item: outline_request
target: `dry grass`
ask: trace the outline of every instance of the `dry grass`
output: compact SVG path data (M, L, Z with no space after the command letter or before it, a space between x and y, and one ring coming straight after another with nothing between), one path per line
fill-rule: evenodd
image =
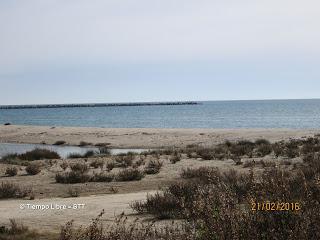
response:
M31 189L25 188L13 183L7 182L2 182L0 185L0 199L20 198L24 198L28 196L31 192Z

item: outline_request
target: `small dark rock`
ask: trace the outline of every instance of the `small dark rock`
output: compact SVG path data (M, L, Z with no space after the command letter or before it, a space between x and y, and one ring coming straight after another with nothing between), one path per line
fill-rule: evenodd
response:
M12 124L11 123L6 123L3 125L7 126Z

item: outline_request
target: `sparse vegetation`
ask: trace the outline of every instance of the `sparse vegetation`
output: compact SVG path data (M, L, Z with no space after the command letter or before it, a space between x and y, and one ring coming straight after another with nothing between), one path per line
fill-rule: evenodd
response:
M111 153L110 149L104 146L105 147L99 147L99 154L102 155L107 156L111 155Z
M85 151L87 152L83 154L77 153L72 153L68 155L68 158L72 159L83 158L89 158L95 156L95 152L92 150L87 150L89 151Z
M115 167L116 166L115 162L111 161L113 162L107 162L106 167L106 168L108 171L112 171Z
M25 169L27 173L27 174L32 175L36 175L40 173L41 172L41 168L40 164L34 163L30 163Z
M147 174L158 174L163 165L163 163L158 160L150 160L144 170L144 173Z
M177 163L177 162L181 161L181 154L177 152L175 152L171 155L170 160L170 162L173 164Z
M94 161L90 163L90 166L96 169L99 168L103 169L104 165L104 161L102 160L94 160Z
M80 195L80 189L76 187L69 187L68 190L68 196L73 198L81 196Z
M77 172L84 173L88 171L89 169L87 164L83 163L76 163L71 165L70 166L71 170Z
M30 195L31 190L26 188L21 187L18 185L12 183L6 182L2 182L0 185L0 199L19 198L23 198L28 196L29 193Z
M91 176L86 173L83 173L79 171L70 171L72 172L61 173L57 173L55 177L55 179L57 183L68 184L85 183L90 181L91 177Z
M66 141L62 140L60 140L56 141L53 145L62 145L66 144Z
M83 141L80 141L79 146L83 147L84 146L88 146L93 144Z
M56 152L45 149L40 149L38 148L33 150L22 154L10 154L3 157L2 156L2 161L6 163L12 164L23 165L27 165L27 161L41 160L50 159L60 159L60 157Z
M133 154L120 154L116 156L115 161L115 165L116 167L125 168L129 167L133 165L133 161L135 157L135 155Z
M19 170L15 167L8 167L6 170L5 174L8 176L12 177L17 175L18 171Z
M112 182L114 178L115 177L111 174L99 173L101 174L96 174L89 180L92 182Z
M137 181L141 180L144 176L144 174L139 170L138 169L128 168L129 169L124 169L119 172L115 177L115 180L118 181Z
M60 166L64 171L69 167L69 164L68 163L64 161L64 162L61 163Z
M39 239L40 235L37 232L29 230L28 227L27 227L20 223L16 222L16 220L12 219L10 219L10 223L9 226L0 226L0 239L3 240L30 240Z

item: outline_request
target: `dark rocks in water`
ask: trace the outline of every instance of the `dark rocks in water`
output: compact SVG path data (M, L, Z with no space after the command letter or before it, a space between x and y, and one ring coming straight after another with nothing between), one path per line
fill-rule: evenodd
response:
M5 126L7 126L11 125L11 123L4 123Z

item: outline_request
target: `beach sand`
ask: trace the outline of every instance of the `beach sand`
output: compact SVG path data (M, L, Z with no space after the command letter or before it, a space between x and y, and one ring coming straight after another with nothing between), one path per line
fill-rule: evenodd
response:
M113 148L146 148L181 147L191 144L208 145L213 145L228 140L234 141L243 139L254 140L260 138L265 138L271 141L286 140L292 138L298 138L310 136L320 133L320 130L304 130L282 129L158 129L136 128L105 128L61 127L35 126L25 126L12 125L8 126L0 126L0 142L5 143L41 143L52 144L58 141L62 140L71 145L78 145L81 140L92 144L104 143L108 144Z

